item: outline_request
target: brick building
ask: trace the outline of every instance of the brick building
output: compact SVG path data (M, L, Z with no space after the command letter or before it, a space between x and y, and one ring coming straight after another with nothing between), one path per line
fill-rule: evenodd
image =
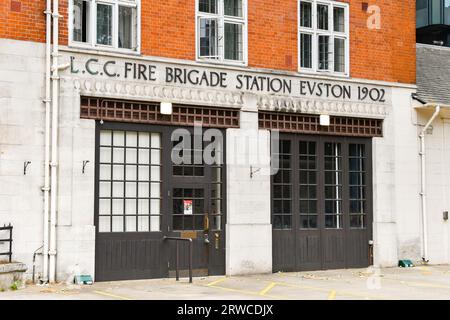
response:
M287 271L395 265L400 258L425 259L435 263L448 262L449 248L438 250L448 231L441 220L428 214L428 227L442 226L442 230L427 240L421 207L421 184L418 135L427 118L416 115L412 95L416 90L415 1L243 0L38 0L6 0L0 5L0 94L3 109L0 126L0 222L14 224L13 258L31 265L33 252L43 253L37 261L37 272L42 280L60 280L75 272L91 274L98 280L130 279L172 276L175 269L175 241L164 237L192 239L194 274L241 274ZM181 269L187 269L189 259L184 244L180 244Z

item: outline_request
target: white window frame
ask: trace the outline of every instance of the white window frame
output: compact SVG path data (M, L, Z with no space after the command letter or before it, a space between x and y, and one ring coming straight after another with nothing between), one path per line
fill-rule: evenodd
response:
M91 27L89 31L90 42L79 42L73 40L73 0L69 0L68 11L68 16L69 40L68 42L69 46L86 49L91 49L103 51L110 51L128 54L140 54L141 48L141 0L86 0L90 2L90 9L89 22ZM128 49L126 48L119 48L118 43L118 27L119 23L118 19L119 15L119 5L136 8L136 33L135 37L136 41L135 48ZM96 21L97 11L97 4L113 5L113 28L112 33L113 37L111 46L107 45L97 44L97 25Z
M350 38L349 7L348 3L326 0L298 0L297 26L298 30L298 71L302 73L307 73L322 74L345 77L349 77L350 73ZM312 68L307 68L301 67L301 39L300 34L310 34L312 37ZM319 36L329 36L330 41L329 46L330 49L329 70L320 70L319 67L318 51L319 41ZM336 38L345 39L345 72L338 72L334 71L334 39ZM300 8L301 2L311 3L312 7L311 28L304 27L300 26ZM328 6L328 20L329 30L322 30L317 28L317 5L324 5ZM344 22L345 32L338 32L334 31L334 7L339 7L344 9Z
M218 13L214 14L201 12L199 10L199 0L195 0L195 13L196 11L195 20L195 34L196 60L199 62L203 62L217 64L225 64L241 66L248 66L248 11L247 0L242 0L242 17L224 16L224 0L217 0L218 4ZM218 57L217 59L202 57L200 55L200 24L199 22L201 18L210 18L218 20ZM225 59L224 44L225 23L238 24L242 25L243 29L243 60L240 61Z

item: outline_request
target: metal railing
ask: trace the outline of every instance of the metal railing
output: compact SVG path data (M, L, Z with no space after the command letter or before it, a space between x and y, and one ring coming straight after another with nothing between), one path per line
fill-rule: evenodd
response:
M9 256L9 261L11 264L12 260L12 233L13 227L10 223L7 227L7 225L5 225L2 227L0 227L0 231L5 231L5 230L9 231L9 238L3 239L0 238L0 243L3 242L9 242L9 252L0 252L0 256L5 255Z
M164 240L171 240L176 242L176 281L179 281L179 242L186 241L184 242L189 242L189 247L188 245L189 251L189 283L192 283L192 259L193 261L192 254L193 250L192 239L188 238L169 237L165 236L164 235Z

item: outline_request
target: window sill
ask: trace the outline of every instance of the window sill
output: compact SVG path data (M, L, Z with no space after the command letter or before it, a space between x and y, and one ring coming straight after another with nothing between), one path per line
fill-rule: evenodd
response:
M310 75L323 76L335 78L346 78L346 79L350 78L350 75L347 73L342 73L326 71L316 71L304 69L299 69L298 72L299 74Z
M85 45L81 43L71 42L69 42L68 47L70 48L77 49L81 49L91 51L97 53L115 53L128 55L137 56L141 56L140 49L135 50L129 49L114 48L112 47L100 45L97 46Z
M246 61L242 61L222 60L217 60L207 59L197 58L196 61L197 62L206 64L217 65L237 66L244 67L248 67L248 62Z

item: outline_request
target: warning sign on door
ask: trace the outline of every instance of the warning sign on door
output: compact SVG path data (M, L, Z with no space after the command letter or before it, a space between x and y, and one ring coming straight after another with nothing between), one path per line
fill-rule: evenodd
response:
M184 205L184 214L187 215L192 215L193 213L193 209L192 204L193 206L193 201L191 200L185 200L183 201Z

